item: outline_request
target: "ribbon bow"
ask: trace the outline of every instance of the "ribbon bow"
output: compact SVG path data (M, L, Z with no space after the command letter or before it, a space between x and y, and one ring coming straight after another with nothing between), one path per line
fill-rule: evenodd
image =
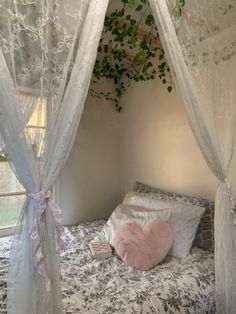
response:
M35 194L31 193L27 194L29 200L32 200L34 204L35 216L32 227L29 233L30 238L35 242L35 247L36 269L37 271L43 278L47 292L51 292L51 281L47 272L46 267L42 243L42 239L40 235L40 228L42 221L43 215L48 208L51 212L53 222L55 227L57 240L57 248L56 246L57 251L65 247L65 243L62 238L64 231L61 218L62 212L56 203L51 200L51 192L49 191L47 192L41 191Z

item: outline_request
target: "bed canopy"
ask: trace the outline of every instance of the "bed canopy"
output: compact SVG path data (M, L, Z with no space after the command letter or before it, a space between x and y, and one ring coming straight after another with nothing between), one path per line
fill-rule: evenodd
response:
M50 190L70 152L79 123L88 89L107 7L108 0L87 0L73 1L51 0L47 1L31 0L22 0L8 1L2 0L0 15L0 124L1 146L19 180L25 188L27 195L13 241L8 280L8 314L33 314L57 314L62 313L60 277L58 251L63 246L61 218L61 210L51 199ZM176 86L181 97L194 134L209 167L219 180L219 184L216 194L215 237L216 289L217 313L236 313L236 212L235 205L227 177L235 145L236 107L236 0L187 0L180 19L176 17L174 8L177 0L149 0L172 71ZM37 105L38 118L40 122L44 106L46 111L45 130L36 129L33 137L27 126L28 118Z
M0 36L1 42L0 61L1 89L0 95L1 103L0 115L1 135L4 142L4 152L9 160L19 180L25 188L27 195L18 224L17 232L13 240L8 277L8 313L39 313L62 313L61 292L58 252L63 243L61 237L63 230L61 223L61 212L57 205L52 202L49 191L65 162L69 154L78 127L96 56L97 48L101 34L108 1L91 0L62 1L41 1L37 0L23 1L7 1L1 2L1 31ZM22 95L31 95L32 100L38 107L38 120L40 121L45 102L47 109L45 134L40 134L40 129L36 129L34 139L25 127L25 114L28 103Z
M213 0L206 1L202 0L195 0L187 1L184 9L182 18L177 21L173 15L173 1L160 0L160 1L151 0L150 2L161 33L162 41L174 74L176 85L185 107L189 122L202 153L209 167L218 179L219 183L215 197L215 259L216 281L216 304L218 313L236 313L236 291L235 287L236 281L235 271L236 251L236 213L235 202L231 192L231 188L227 178L235 145L236 117L236 12L235 1Z

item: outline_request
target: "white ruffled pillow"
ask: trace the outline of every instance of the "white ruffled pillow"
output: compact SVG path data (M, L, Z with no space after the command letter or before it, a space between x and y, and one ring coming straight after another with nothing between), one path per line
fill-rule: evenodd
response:
M170 221L171 215L171 210L167 207L161 210L152 210L144 208L139 206L127 205L120 204L116 208L103 228L100 234L99 238L104 239L108 242L114 247L114 238L116 229L121 225L125 223L135 223L141 225L139 226L144 226L147 222L153 219L160 219L166 222Z
M110 244L114 246L114 233L118 226L124 223L131 222L137 223L142 226L146 224L149 220L157 218L169 223L173 231L173 245L169 253L169 255L177 257L186 257L190 250L201 218L205 211L205 208L193 205L189 205L184 203L159 200L150 198L146 195L142 195L131 192L125 198L123 204L118 206L114 211L102 231L102 237L106 239Z
M124 199L122 204L127 205L132 205L144 207L150 209L159 209L168 206L168 204L173 208L174 208L179 205L177 201L173 200L174 201L160 199L156 197L154 193L145 194L147 193L128 192L130 193L127 193Z
M141 206L147 208L151 210L159 210L167 207L171 209L171 218L169 222L173 230L174 237L173 246L169 254L170 255L178 257L183 257L187 256L191 248L193 241L195 237L198 226L203 215L205 211L205 208L196 205L181 203L177 201L170 201L160 200L155 198L155 194L144 194L133 192L129 192L125 197L123 201L123 205L130 205Z

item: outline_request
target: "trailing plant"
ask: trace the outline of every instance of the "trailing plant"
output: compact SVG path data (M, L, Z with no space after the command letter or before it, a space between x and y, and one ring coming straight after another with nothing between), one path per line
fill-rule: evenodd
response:
M170 70L165 58L165 54L160 42L158 30L150 9L149 0L120 0L120 8L113 11L106 15L103 32L101 38L98 50L98 56L95 64L90 92L92 96L112 101L115 105L118 111L122 110L119 100L133 81L138 82L152 80L158 75L162 82L167 88L168 92L172 92L173 84L170 74ZM115 90L111 92L100 91L97 83L103 78L111 79L115 85ZM177 0L175 11L176 17L180 17L182 12L182 7L185 3L185 0Z
M182 7L186 6L185 5L185 0L176 0L176 4L174 12L176 18L180 18L182 14Z

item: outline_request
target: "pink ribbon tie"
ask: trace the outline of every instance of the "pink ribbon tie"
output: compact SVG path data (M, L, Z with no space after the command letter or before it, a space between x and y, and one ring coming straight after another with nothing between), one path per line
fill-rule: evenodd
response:
M35 217L31 228L29 234L30 238L35 242L35 250L36 270L43 278L45 286L48 292L51 292L51 281L49 277L48 273L46 269L45 260L43 252L42 239L40 227L41 225L43 216L46 210L50 210L56 233L56 240L57 248L56 246L57 251L65 248L65 243L62 238L64 231L61 218L62 214L61 210L57 204L51 200L51 192L49 191L47 192L41 191L35 194L31 193L27 194L29 200L33 200L35 212Z

